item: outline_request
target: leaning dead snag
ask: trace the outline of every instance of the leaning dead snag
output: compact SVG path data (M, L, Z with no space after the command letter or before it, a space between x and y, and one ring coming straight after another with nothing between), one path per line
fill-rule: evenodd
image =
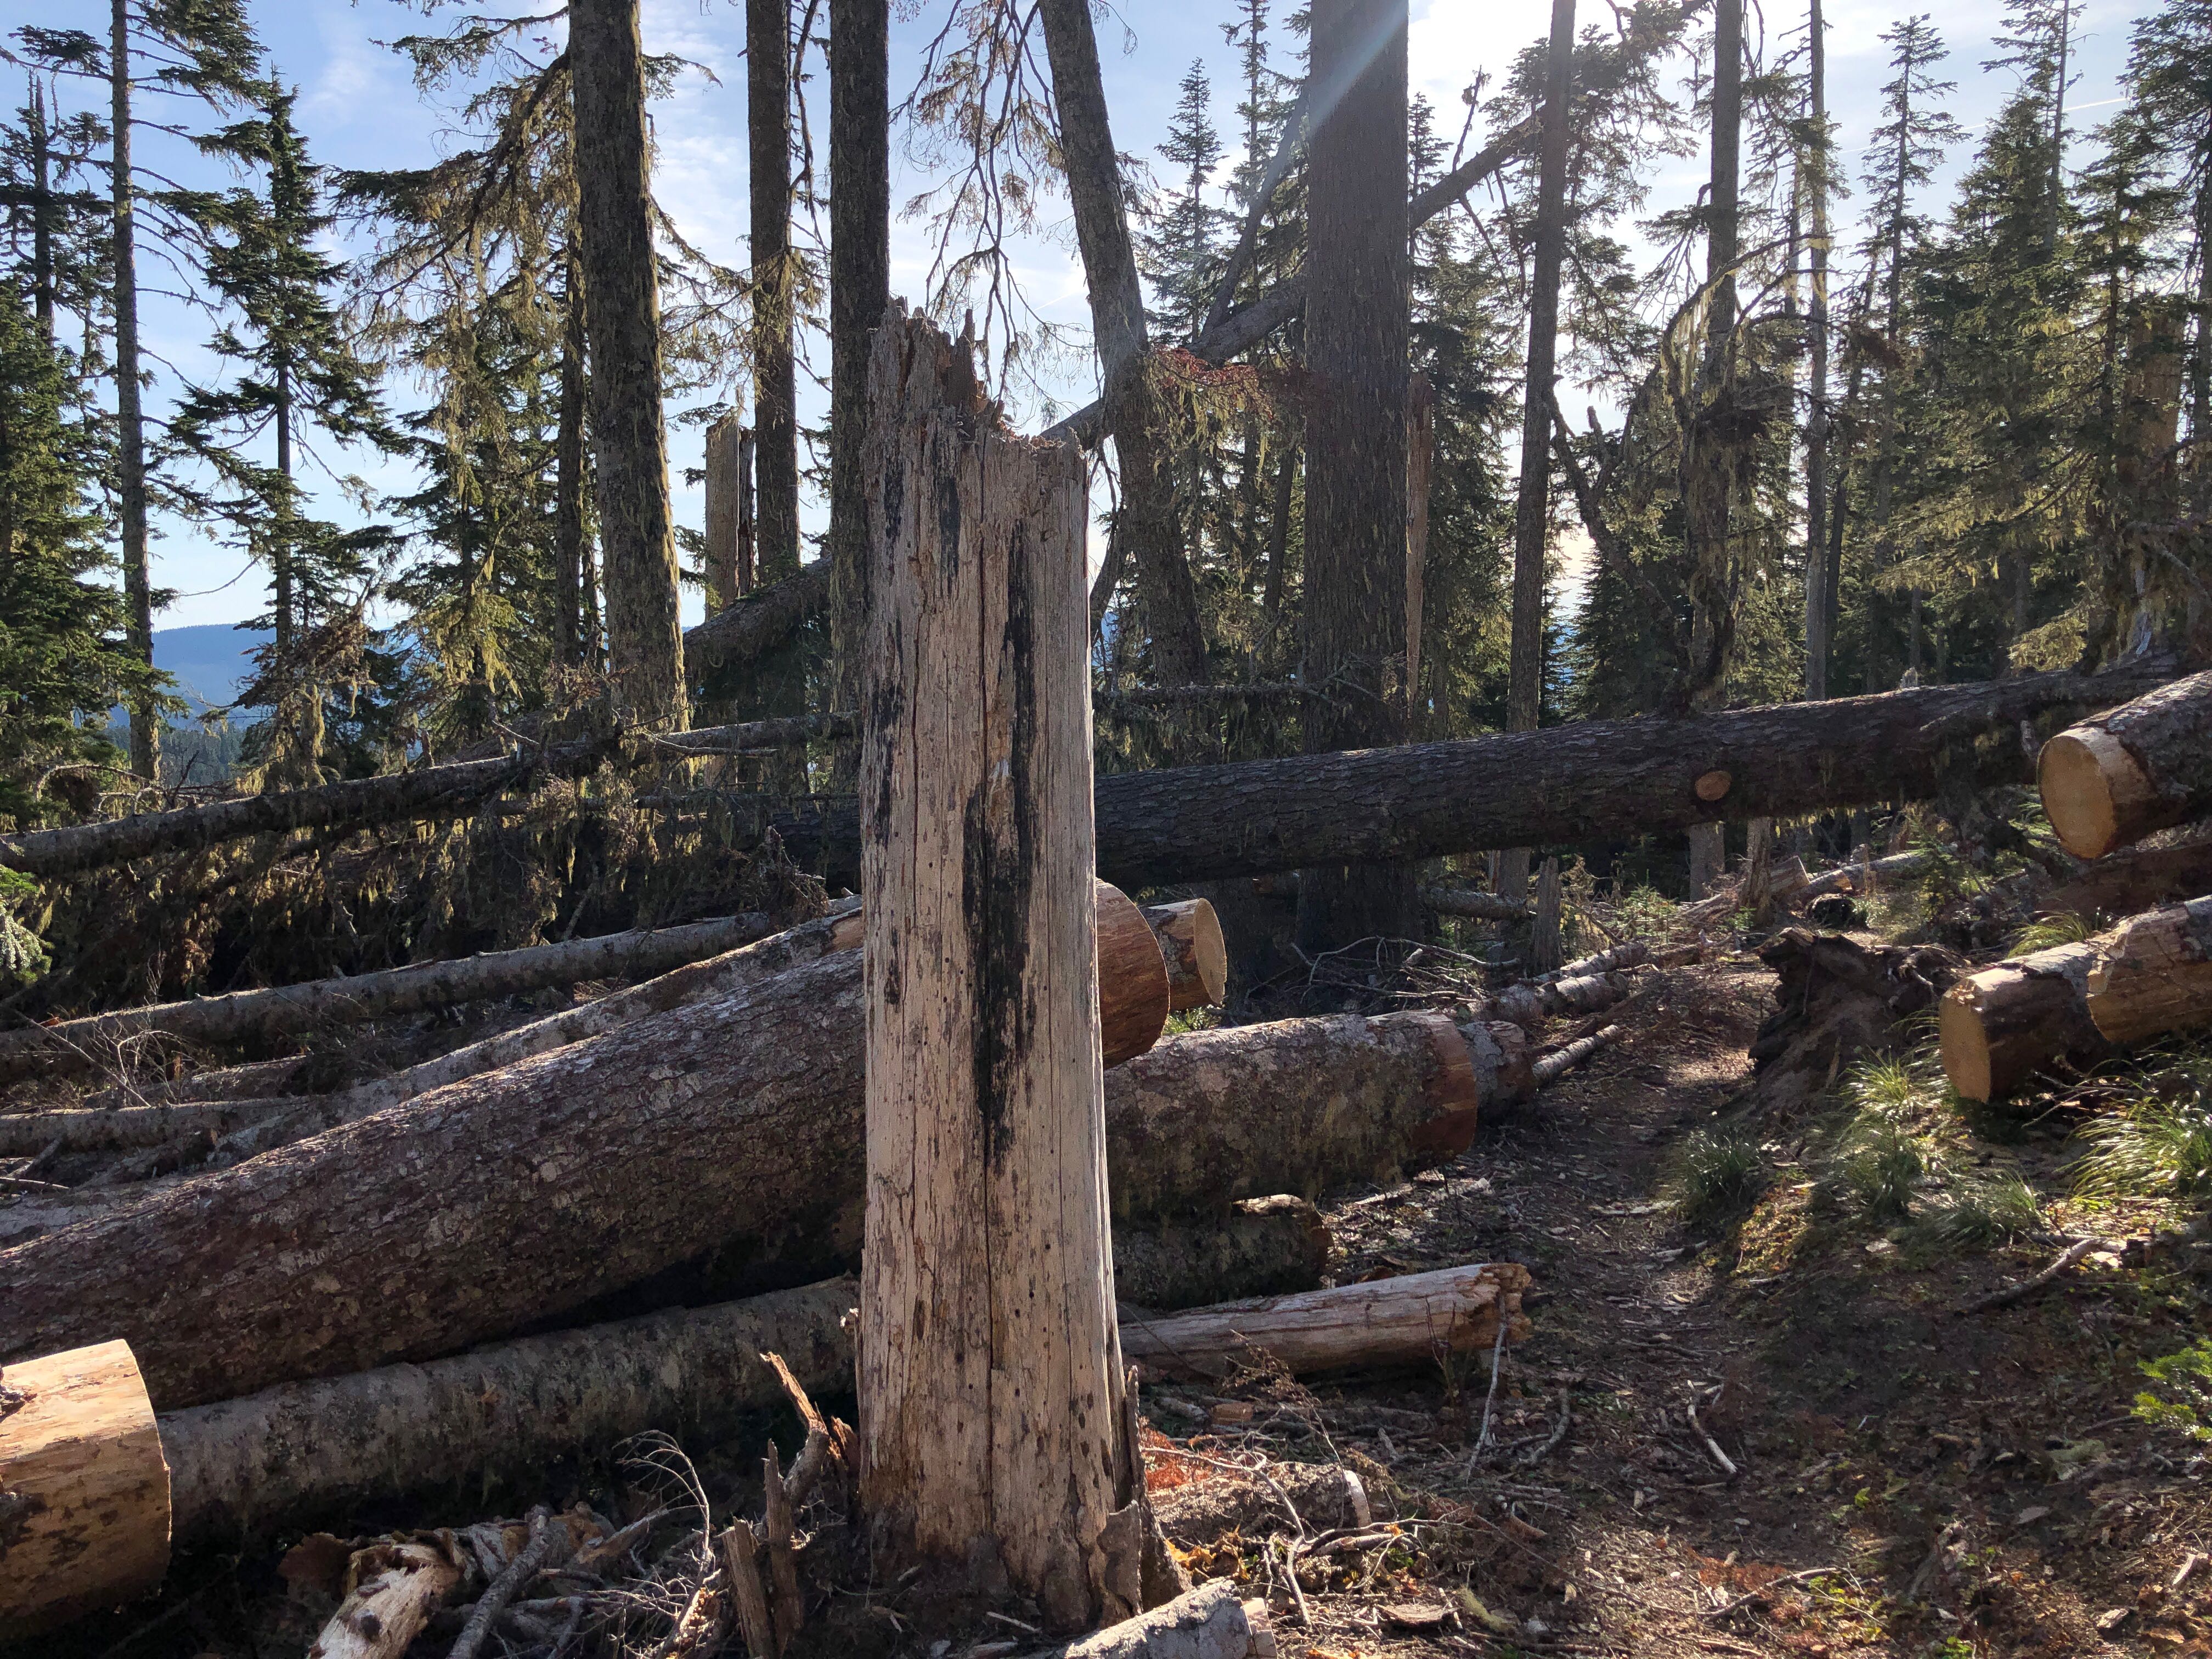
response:
M1224 1374L1243 1346L1264 1350L1297 1375L1363 1365L1425 1363L1437 1356L1487 1348L1497 1340L1503 1320L1509 1340L1527 1334L1520 1297L1531 1281L1528 1268L1514 1262L1462 1267L1128 1321L1121 1328L1123 1352L1150 1376L1204 1376Z
M2212 806L2212 670L2159 688L2121 707L2069 726L2043 746L2038 759L2038 779L2044 808L2063 845L2078 858L2094 859Z
M878 1569L904 1561L971 1577L1000 1571L1061 1630L1127 1615L1140 1606L1141 1462L1122 1435L1124 1380L1114 1337L1093 915L1085 483L1076 450L1008 436L988 417L966 350L895 305L874 338L866 465L871 566L860 748L866 996L866 1210L858 1377L861 1488Z

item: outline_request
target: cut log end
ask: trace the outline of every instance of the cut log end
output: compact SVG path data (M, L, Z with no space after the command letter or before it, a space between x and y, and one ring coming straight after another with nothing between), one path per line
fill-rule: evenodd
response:
M128 1343L111 1341L9 1365L0 1372L0 1640L33 1634L85 1613L118 1605L153 1590L167 1571L170 1542L170 1479L148 1391Z
M2146 774L2118 738L2095 726L2083 726L2062 732L2043 745L2038 759L2039 787L2045 810L2063 848L2077 858L2092 860L2157 827L2148 820L2156 804L2156 793Z
M1698 776L1693 784L1693 793L1699 801L1708 804L1717 804L1727 797L1733 786L1732 775L1726 770L1715 769L1704 773Z
M1951 1086L1962 1098L1985 1103L1992 1098L1993 1079L1990 1042L1969 981L1960 984L1943 998L1939 1010L1939 1043L1942 1066Z
M1162 946L1144 912L1118 888L1099 880L1094 888L1102 1047L1104 1065L1109 1067L1150 1050L1158 1040L1173 1006L1169 972Z
M1181 1012L1197 1006L1219 1006L1225 994L1227 963L1224 938L1212 904L1203 899L1192 899L1166 905L1146 907L1143 913L1158 939L1167 968L1171 1012Z

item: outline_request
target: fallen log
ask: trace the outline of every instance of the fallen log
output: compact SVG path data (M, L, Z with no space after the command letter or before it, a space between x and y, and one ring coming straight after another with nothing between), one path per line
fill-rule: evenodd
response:
M403 1659L416 1638L465 1575L463 1560L449 1536L380 1541L356 1553L347 1567L347 1595L308 1650L308 1659Z
M331 978L129 1009L0 1033L0 1080L35 1068L51 1073L93 1068L113 1043L155 1032L191 1043L226 1043L288 1034L333 1024L395 1018L435 1008L587 981L657 975L760 940L775 926L766 914L752 913L660 929L643 929Z
M1502 1021L1517 1024L1534 1036L1549 1018L1563 1015L1589 1015L1617 1004L1633 992L1635 981L1626 971L1611 970L1514 984L1484 1001L1468 1006L1462 1018L1487 1023Z
M757 590L685 631L684 640L685 671L693 681L722 668L744 665L780 647L805 623L825 611L830 596L830 565L822 559L773 584Z
M1915 849L1884 856L1865 864L1846 864L1814 876L1793 896L1802 900L1847 890L1861 896L1881 882L1902 878L1919 872L1928 863L1929 855L1925 850Z
M2098 951L2087 979L2086 1007L2098 1031L2108 1042L2125 1044L2166 1034L2198 1029L2212 1021L2212 896L2132 917L2098 939Z
M1480 890L1429 884L1419 889L1419 898L1424 908L1437 915L1476 920L1510 923L1528 921L1532 914L1528 906Z
M1241 1201L1225 1216L1171 1221L1152 1227L1116 1226L1113 1237L1115 1296L1121 1303L1152 1311L1182 1310L1226 1299L1282 1294L1319 1288L1332 1237L1318 1211L1306 1200L1288 1194Z
M2079 859L2092 860L2212 807L2212 670L2158 688L2125 705L2072 726L2045 744L2038 759L2038 781L2045 813L2064 848Z
M1990 965L1960 979L1943 997L1939 1012L1939 1047L1946 1077L1961 1097L1981 1102L2002 1101L2059 1060L2087 1065L2103 1056L2108 1047L2090 1017L2086 998L2088 977L2100 955L2094 941L2063 945Z
M1610 1024L1565 1044L1536 1060L1531 1068L1533 1087L1541 1089L1624 1036L1624 1027Z
M1631 939L1601 951L1563 964L1559 969L1537 980L1537 984L1547 984L1601 975L1645 964L1652 960L1652 951L1647 940Z
M477 1077L0 1251L0 1359L126 1337L165 1410L285 1382L434 1357L549 1322L711 1254L715 1285L771 1289L853 1261L862 1208L862 989L857 954L847 951L798 968L713 1003L649 1017L592 1039ZM1188 1216L1273 1192L1306 1195L1462 1150L1473 1134L1476 1097L1463 1043L1441 1015L1308 1019L1182 1036L1108 1074L1105 1093L1110 1192L1119 1222Z
M229 1163L350 1122L444 1085L613 1030L647 1015L714 1000L828 954L859 949L863 929L857 898L836 902L826 916L709 960L694 964L341 1093L301 1103L231 1132L212 1150L216 1161ZM1094 888L1101 967L1103 1050L1106 1065L1113 1066L1152 1046L1172 1006L1164 968L1152 965L1163 950L1157 927L1118 890L1101 881Z
M1485 1109L1521 1102L1533 1093L1535 1085L1528 1033L1520 1026L1507 1021L1470 1020L1457 1026L1468 1048L1480 1098Z
M2045 911L2072 913L2093 921L2134 915L2154 907L2212 891L2212 839L2179 846L2118 853L2099 860L2077 878L2055 889L2043 902Z
M109 1108L101 1109L65 1109L0 1115L0 1158L36 1153L58 1140L67 1152L127 1150L156 1147L191 1134L225 1135L252 1121L282 1109L288 1103L282 1098L264 1101L220 1101Z
M1125 1320L1121 1328L1123 1358L1139 1366L1147 1376L1206 1377L1226 1374L1244 1348L1263 1350L1296 1374L1363 1366L1419 1364L1493 1345L1504 1319L1510 1340L1528 1334L1520 1297L1530 1281L1527 1267L1510 1262L1465 1266L1272 1298L1261 1298L1155 1317Z
M112 1340L10 1364L0 1372L0 1643L33 1635L83 1613L130 1599L157 1586L167 1565L170 1479L147 1393L127 1342Z
M1227 964L1225 944L1219 921L1212 904L1204 899L1190 899L1160 906L1145 907L1143 914L1157 937L1169 974L1171 1012L1182 1012L1193 1007L1220 1005L1225 993Z

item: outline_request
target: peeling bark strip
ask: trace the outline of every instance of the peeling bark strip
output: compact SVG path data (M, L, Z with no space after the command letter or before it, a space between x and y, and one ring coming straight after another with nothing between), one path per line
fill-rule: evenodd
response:
M2162 687L2130 703L2070 727L2045 744L2039 758L2039 781L2045 810L2066 850L2081 859L2094 859L2212 807L2212 670Z
M895 303L874 337L864 469L869 495L869 593L860 757L866 1036L866 1205L859 1370L863 1502L884 1556L973 1565L982 1552L1065 1630L1137 1611L1139 1562L1126 1507L1140 1498L1132 1448L1119 1444L1123 1382L1114 1328L1093 918L1085 471L1073 447L1014 439L989 422L966 350Z

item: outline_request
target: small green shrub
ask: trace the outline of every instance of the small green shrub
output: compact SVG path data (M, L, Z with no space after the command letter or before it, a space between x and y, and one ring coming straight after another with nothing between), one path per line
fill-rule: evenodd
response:
M1748 1207L1765 1186L1765 1167L1760 1153L1751 1141L1734 1131L1697 1130L1685 1139L1677 1152L1670 1186L1674 1206L1685 1220L1694 1224L1718 1219Z
M2161 1387L2162 1392L2144 1391L2136 1395L2133 1411L2137 1419L2156 1425L2174 1429L2197 1441L2212 1442L2212 1340L2201 1340L2187 1350L2142 1363L2142 1370Z

